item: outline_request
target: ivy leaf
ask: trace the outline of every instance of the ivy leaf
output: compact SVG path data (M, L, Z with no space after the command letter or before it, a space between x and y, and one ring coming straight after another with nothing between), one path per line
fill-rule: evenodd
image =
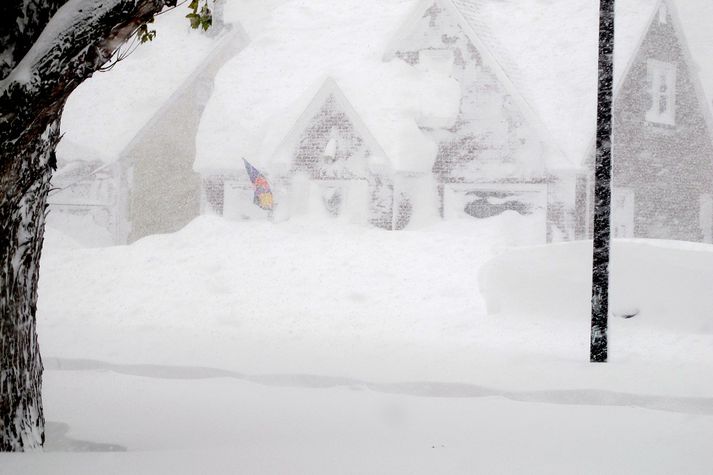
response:
M192 12L185 16L190 20L191 28L196 29L201 28L206 32L212 25L212 12L208 6L208 0L191 0L191 1L188 7Z
M146 43L152 41L156 36L156 30L149 30L147 24L142 24L138 29L137 34L141 43Z
M208 7L206 3L202 8L200 13L201 21L201 25L204 31L208 30L212 24L212 12Z
M190 13L185 17L188 18L190 22L191 28L196 29L201 25L202 21L202 20L201 16L196 13Z

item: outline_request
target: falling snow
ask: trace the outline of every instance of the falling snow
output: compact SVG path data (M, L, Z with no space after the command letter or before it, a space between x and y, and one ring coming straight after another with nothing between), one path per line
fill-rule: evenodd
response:
M611 78L602 100L612 98L611 129L597 128L598 44L599 3L588 0L243 0L225 3L212 33L190 31L183 6L156 19L157 38L109 71L83 83L66 105L50 203L39 288L37 322L45 369L46 453L22 458L0 455L0 465L15 473L52 473L58 466L73 473L707 473L713 470L709 442L713 434L713 127L713 6L707 0L616 0ZM597 325L592 334L609 338L607 365L589 365L591 301L609 317L608 327ZM595 221L612 232L611 262L601 264L594 281L607 277L592 300L592 250L608 251L593 225ZM273 206L260 208L244 160L266 177ZM595 193L595 163L611 154L611 195ZM27 75L44 39L5 81L18 81Z

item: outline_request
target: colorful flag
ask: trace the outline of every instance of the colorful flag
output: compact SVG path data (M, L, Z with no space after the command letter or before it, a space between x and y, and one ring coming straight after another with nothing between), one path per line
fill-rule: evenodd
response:
M244 159L243 159L246 170L255 189L254 194L254 204L265 210L273 210L273 196L269 184L263 174L261 173Z

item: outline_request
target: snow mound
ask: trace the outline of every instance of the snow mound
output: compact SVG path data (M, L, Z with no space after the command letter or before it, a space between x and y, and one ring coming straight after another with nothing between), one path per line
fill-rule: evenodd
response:
M337 224L291 221L280 223L234 222L212 216L199 217L177 233L147 237L128 246L70 249L48 239L42 257L37 316L39 336L45 357L76 358L120 363L211 367L251 374L303 374L336 375L375 381L450 381L513 389L594 388L643 393L708 397L712 392L713 333L704 333L705 309L711 307L711 246L628 244L626 269L649 275L653 286L646 300L636 298L647 289L628 276L627 300L613 308L642 305L635 319L612 319L611 365L596 371L584 370L589 355L588 260L591 244L511 249L502 246L528 244L527 221L508 213L487 219L454 219L411 231L392 232L344 223ZM648 324L652 321L667 323L660 307L670 303L670 313L683 306L676 331ZM478 289L482 288L491 311L496 297L505 313L525 309L512 318L492 318ZM478 268L488 267L479 277Z
M645 327L658 327L681 333L713 333L713 250L711 245L649 240L616 240L612 250L610 294L610 316L628 318L634 316L631 324ZM586 319L590 313L592 244L590 240L568 243L517 249L494 258L480 269L479 284L489 314L510 315L526 315L530 318L563 320Z

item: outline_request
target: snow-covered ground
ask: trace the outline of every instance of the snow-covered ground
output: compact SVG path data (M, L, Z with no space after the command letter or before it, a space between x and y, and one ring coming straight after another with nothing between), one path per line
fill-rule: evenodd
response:
M513 248L507 246L532 244L529 222L508 214L486 220L453 220L410 231L392 232L319 220L291 221L279 224L234 222L203 216L176 234L149 237L130 246L85 249L49 230L43 258L38 314L41 345L45 360L45 408L49 423L47 452L36 456L2 455L0 465L10 473L707 473L713 470L713 330L713 302L705 290L713 287L713 246L659 242L620 242L614 252L613 312L640 311L634 319L612 318L610 364L588 364L587 266L591 247L585 243Z

